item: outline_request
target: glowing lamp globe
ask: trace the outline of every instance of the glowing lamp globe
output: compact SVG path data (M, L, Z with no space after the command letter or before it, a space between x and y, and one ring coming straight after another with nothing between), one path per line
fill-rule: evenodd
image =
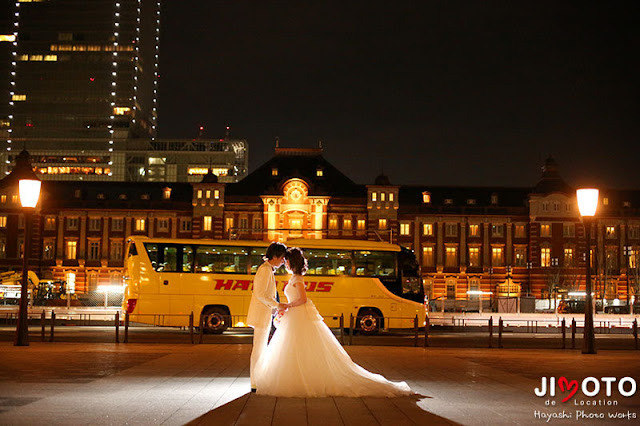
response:
M20 200L22 207L36 208L37 203L39 198L41 186L41 181L33 179L20 179L19 182L19 188Z
M578 205L581 216L594 216L596 212L598 204L599 190L592 188L587 188L583 189L577 189L577 195Z

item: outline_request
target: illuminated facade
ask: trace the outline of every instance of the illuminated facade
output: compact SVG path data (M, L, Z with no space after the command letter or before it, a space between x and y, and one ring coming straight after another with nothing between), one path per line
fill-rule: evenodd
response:
M73 276L78 291L93 291L97 284L117 282L122 273L122 252L128 234L181 238L247 239L271 241L298 238L335 238L391 241L413 249L420 263L425 287L430 298L473 302L481 291L486 299L505 296L531 295L541 299L584 290L585 250L584 229L576 206L575 191L561 179L556 162L548 158L540 181L534 187L474 187L406 186L394 185L384 176L378 176L371 185L356 184L325 159L321 148L308 149L276 148L274 157L237 183L227 183L212 173L194 182L143 182L133 185L122 182L45 182L32 244L34 265L40 276L61 279ZM593 274L598 299L623 300L638 294L638 257L640 253L640 190L601 189L600 204L592 234ZM7 188L4 180L0 182L0 269L20 269L20 251L23 226L15 188Z

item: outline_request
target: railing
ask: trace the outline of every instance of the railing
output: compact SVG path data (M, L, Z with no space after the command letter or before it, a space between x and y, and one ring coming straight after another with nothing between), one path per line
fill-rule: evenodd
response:
M561 336L561 349L567 349L567 330L571 333L571 348L575 350L577 329L584 327L584 319L571 318L570 322L564 317L553 319L504 319L499 316L496 324L492 315L488 318L451 318L447 328L467 332L471 329L479 335L485 334L488 348L494 347L495 340L494 335L497 328L497 348L505 347L503 336L506 330L515 333L534 333L545 332ZM54 342L56 326L63 320L74 321L74 325L89 327L97 322L91 316L102 318L102 325L113 326L115 332L114 341L120 343L120 326L124 328L123 343L130 343L130 314L126 313L122 317L119 310L112 314L63 313L58 319L55 310L39 312L29 311L28 318L32 323L39 320L41 341ZM413 346L429 347L429 338L433 325L433 319L426 315L423 321L416 315L415 317L392 317L368 316L383 326L379 329L389 330L394 323L412 324ZM135 314L136 317L149 317L154 326L165 327L166 318L183 317L188 318L188 327L178 327L183 330L188 328L190 344L203 343L206 328L204 325L212 315L201 315L198 322L198 337L196 343L196 329L194 312L188 314ZM612 334L612 330L619 330L621 335L629 335L625 330L630 330L634 341L634 348L638 351L638 318L627 324L621 320L594 320L594 331L598 334ZM357 317L351 314L347 320L342 313L338 318L338 338L342 345L352 345L355 332L365 335L369 334L363 324L358 322L365 317ZM246 320L246 315L222 315L222 326L215 332L221 332L228 329L249 329L242 320ZM0 313L0 321L9 324L18 322L18 311ZM324 316L323 319L335 319L337 316ZM48 340L45 332L49 328Z

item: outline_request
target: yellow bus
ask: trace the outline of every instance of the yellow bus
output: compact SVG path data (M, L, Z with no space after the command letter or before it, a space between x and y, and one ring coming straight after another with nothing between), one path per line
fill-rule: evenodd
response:
M257 241L223 240L166 239L133 236L128 239L125 263L125 295L122 308L130 314L130 321L153 324L154 316L163 316L163 326L188 326L188 315L193 312L197 322L204 315L204 332L221 333L230 326L243 326L251 297L253 278L269 243ZM364 334L375 334L382 328L413 328L416 314L422 325L425 317L424 293L417 261L412 251L394 244L357 240L299 240L287 240L286 245L302 248L309 262L309 268L305 277L307 291L329 327L338 327L341 314L345 317L346 328L351 314L355 317L355 329ZM283 267L276 271L278 293L284 300L283 289L289 277Z

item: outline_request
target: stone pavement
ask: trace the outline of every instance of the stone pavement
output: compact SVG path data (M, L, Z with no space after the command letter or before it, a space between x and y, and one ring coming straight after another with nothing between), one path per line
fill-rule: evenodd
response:
M596 355L583 355L579 351L534 349L516 350L352 346L345 348L357 363L392 380L406 380L418 395L404 398L275 398L249 394L248 372L250 345L242 344L191 345L185 344L33 343L28 347L15 347L9 342L0 342L0 424L128 425L181 424L219 425L394 425L427 424L543 424L551 415L550 423L584 423L584 416L606 416L588 422L592 424L636 424L640 415L640 391L629 397L620 395L616 381L608 398L604 388L595 396L587 397L580 390L566 402L561 402L570 390L556 386L556 396L536 397L534 389L541 386L542 377L565 377L572 392L585 377L614 377L618 380L628 375L640 382L640 351L601 351ZM624 418L613 420L609 416L623 414ZM582 405L586 402L617 405ZM554 402L556 406L546 406L545 401ZM631 391L628 382L624 391Z

